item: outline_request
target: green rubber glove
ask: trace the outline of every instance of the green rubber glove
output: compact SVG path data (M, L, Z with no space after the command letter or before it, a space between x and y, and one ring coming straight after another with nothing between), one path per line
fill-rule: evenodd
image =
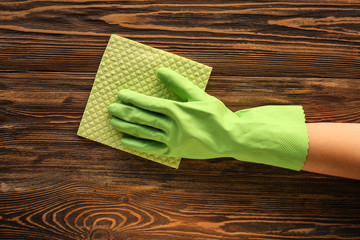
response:
M107 110L114 116L110 122L115 129L126 134L120 141L127 147L152 154L197 159L204 159L224 157L231 157L240 160L271 165L300 171L307 157L308 141L307 130L303 111L301 106L266 106L253 108L232 112L218 99L207 94L183 76L167 68L160 68L157 72L159 79L183 101L175 101L148 96L127 89L119 91L118 96L121 103L111 103Z

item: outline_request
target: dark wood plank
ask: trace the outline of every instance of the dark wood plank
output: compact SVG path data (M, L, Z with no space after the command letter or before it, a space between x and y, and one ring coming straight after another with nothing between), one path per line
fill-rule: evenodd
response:
M268 104L300 104L304 106L308 122L360 122L360 4L356 1L335 0L325 1L194 1L95 1L91 0L47 1L2 1L0 5L0 239L62 239L66 240L91 239L271 239L360 239L360 193L358 181L293 171L228 159L196 160L184 159L178 171L78 137L76 133L100 60L110 34L114 33L215 67L206 91L219 98L234 111L245 108Z

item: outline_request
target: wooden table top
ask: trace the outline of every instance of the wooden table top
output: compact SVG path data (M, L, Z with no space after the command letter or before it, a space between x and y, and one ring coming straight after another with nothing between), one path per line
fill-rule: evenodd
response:
M0 225L0 239L73 240L87 239L96 240L123 240L254 239L360 239L360 181L294 171L229 159L193 160L184 158L178 170L78 137L76 133L101 58L110 35L115 34L212 66L213 70L207 89L208 93L220 99L232 110L270 104L302 104L309 122L360 122L360 2L343 0L299 1L192 1L188 0L170 1L111 1L81 0L53 1L29 0L25 1L1 1L0 6Z

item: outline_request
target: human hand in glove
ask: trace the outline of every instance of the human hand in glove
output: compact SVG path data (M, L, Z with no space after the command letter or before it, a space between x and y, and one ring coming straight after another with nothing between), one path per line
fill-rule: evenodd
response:
M152 97L129 90L119 90L118 97L121 103L113 103L108 106L108 111L112 114L111 125L117 130L126 134L120 141L127 147L150 154L198 159L204 159L224 157L232 157L239 160L266 164L300 171L306 159L308 146L308 138L302 106L266 106L253 108L232 112L218 99L207 94L183 76L167 68L161 67L157 72L159 79L183 101L177 101Z

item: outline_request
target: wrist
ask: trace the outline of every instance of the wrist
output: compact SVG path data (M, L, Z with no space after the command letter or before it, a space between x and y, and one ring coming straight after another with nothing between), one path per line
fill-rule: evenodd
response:
M299 171L303 166L307 156L308 146L308 136L305 121L305 116L301 106L265 106L242 110L235 113L239 118L237 128L241 128L241 133L233 139L239 139L238 145L234 147L240 150L234 149L233 157L240 160L266 164Z

